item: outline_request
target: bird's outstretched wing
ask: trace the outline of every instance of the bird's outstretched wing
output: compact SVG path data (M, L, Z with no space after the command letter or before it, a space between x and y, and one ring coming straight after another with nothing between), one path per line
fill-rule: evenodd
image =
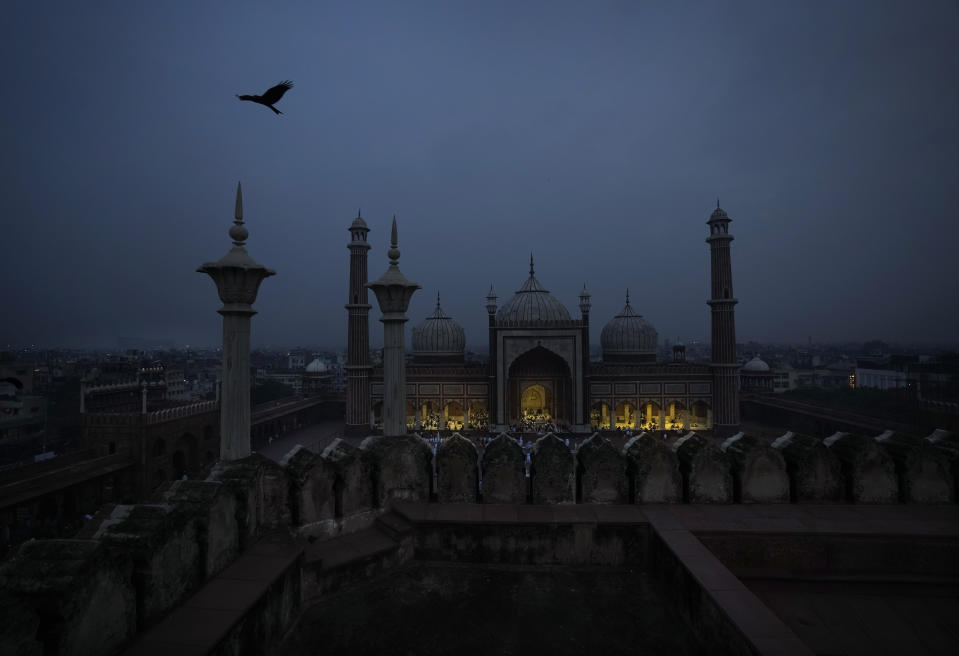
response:
M285 80L269 89L261 96L261 100L264 104L271 105L280 100L287 90L293 87L293 83L289 80Z

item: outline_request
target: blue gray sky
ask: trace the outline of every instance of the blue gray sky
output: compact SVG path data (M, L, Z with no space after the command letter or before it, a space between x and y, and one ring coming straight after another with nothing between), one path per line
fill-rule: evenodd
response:
M242 180L251 256L279 273L262 284L253 322L254 345L345 344L349 225L359 207L371 228L370 279L385 271L390 219L397 214L403 273L423 286L410 306L411 326L429 314L440 290L445 310L464 326L470 344L486 342L485 296L491 283L503 302L524 283L532 250L538 279L574 313L584 280L593 294L593 334L622 307L625 290L663 338L702 339L707 329L705 223L718 198L731 217L738 340L952 340L959 337L959 278L955 259L959 197L959 4L951 1L637 2L12 2L5 5L0 44L5 94L0 107L0 273L4 282L0 345L115 345L117 335L168 338L180 344L214 345L220 342L219 305L212 282L194 268L226 253L236 182ZM296 84L278 104L282 117L233 95L261 92L284 78ZM374 344L382 331L373 320Z

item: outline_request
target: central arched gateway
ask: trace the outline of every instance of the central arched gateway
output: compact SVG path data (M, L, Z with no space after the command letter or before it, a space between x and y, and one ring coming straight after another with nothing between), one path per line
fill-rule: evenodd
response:
M573 424L573 382L569 367L563 358L542 346L537 346L516 358L509 366L506 405L508 423L532 429L543 427L553 423L564 425Z

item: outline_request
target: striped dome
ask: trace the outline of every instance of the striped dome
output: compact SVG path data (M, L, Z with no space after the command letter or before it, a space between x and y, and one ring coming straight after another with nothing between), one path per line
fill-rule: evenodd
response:
M652 324L634 311L629 302L629 295L627 290L626 304L622 311L618 314L605 325L601 334L601 342L604 360L629 358L628 359L638 358L644 360L655 359L658 341L658 335Z
M534 275L533 265L531 256L530 269L530 276L523 286L500 308L496 315L496 320L531 324L535 323L561 321L571 321L570 314L563 304L549 293L538 281Z
M415 356L455 356L462 357L465 350L465 334L463 328L449 316L444 313L441 307L439 294L437 294L437 303L434 312L422 322L413 328L412 335L413 352Z

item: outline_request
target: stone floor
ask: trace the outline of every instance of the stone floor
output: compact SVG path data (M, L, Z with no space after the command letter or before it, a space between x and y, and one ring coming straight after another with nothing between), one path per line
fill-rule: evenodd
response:
M843 580L800 580L784 578L745 578L740 582L797 635L816 654L959 654L959 580L876 580L876 575L864 580L851 575ZM881 505L783 505L708 506L692 505L644 507L645 513L663 537L674 544L674 551L682 551L685 562L705 587L714 588L713 594L725 594L723 580L728 580L728 570L720 562L702 554L702 545L695 537L695 532L791 534L857 536L959 539L959 506Z
M933 585L916 583L824 582L756 580L747 582L747 586L768 606L817 654L880 655L918 654L937 655L955 654L959 645L959 585Z
M697 644L685 622L644 573L636 570L603 568L538 568L527 566L486 566L443 563L414 563L330 596L308 610L279 651L290 655L325 654L415 654L425 656L455 653L459 655L548 654L555 656L587 654L707 654L705 645Z

